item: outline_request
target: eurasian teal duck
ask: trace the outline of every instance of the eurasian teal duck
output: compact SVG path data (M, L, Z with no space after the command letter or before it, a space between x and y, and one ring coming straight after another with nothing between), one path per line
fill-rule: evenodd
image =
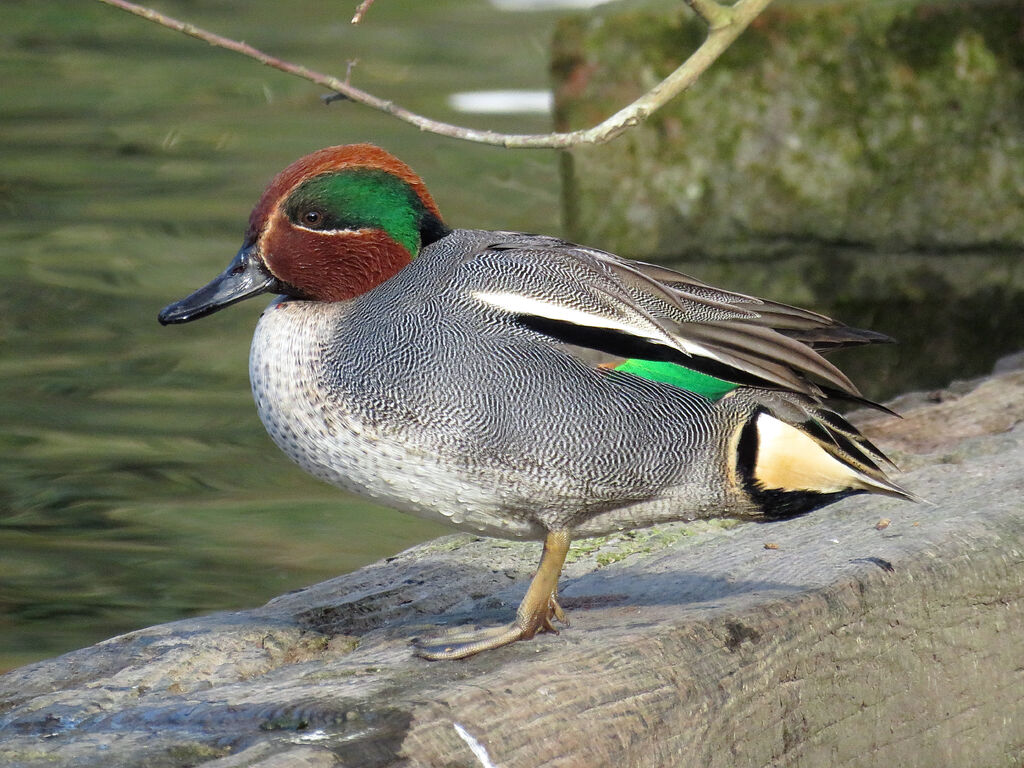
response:
M674 271L550 237L513 232L453 229L446 225L422 180L405 164L372 144L326 147L291 164L272 181L253 210L242 247L225 271L204 287L159 313L163 324L188 322L260 293L277 294L258 322L251 350L250 377L259 415L276 444L304 469L323 480L392 507L488 536L545 541L540 564L512 624L417 649L427 659L455 659L548 631L565 618L556 598L558 580L570 540L672 521L727 517L767 520L802 514L852 494L871 493L914 499L885 475L892 463L827 402L862 399L858 389L820 353L841 346L889 340L880 334L848 327L820 314L712 287Z

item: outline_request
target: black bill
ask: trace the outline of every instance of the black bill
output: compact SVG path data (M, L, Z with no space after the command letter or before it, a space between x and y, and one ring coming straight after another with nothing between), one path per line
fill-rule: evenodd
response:
M239 251L226 270L205 286L197 290L185 298L166 307L158 315L159 322L164 325L183 323L204 317L239 301L267 292L281 292L280 282L266 269L254 245Z

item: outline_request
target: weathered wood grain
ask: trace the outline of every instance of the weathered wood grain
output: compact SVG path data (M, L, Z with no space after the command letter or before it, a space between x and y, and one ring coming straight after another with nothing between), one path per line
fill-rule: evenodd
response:
M426 662L412 657L407 638L476 616L495 621L509 619L539 555L539 546L449 536L339 578L276 599L259 609L197 618L142 630L0 676L0 764L7 766L364 766L528 766L988 766L999 768L1024 765L1024 372L1010 372L976 383L900 399L903 421L864 415L865 428L909 470L901 482L935 503L933 507L875 498L851 499L801 519L767 525L672 527L584 543L573 552L561 586L571 628L460 662Z

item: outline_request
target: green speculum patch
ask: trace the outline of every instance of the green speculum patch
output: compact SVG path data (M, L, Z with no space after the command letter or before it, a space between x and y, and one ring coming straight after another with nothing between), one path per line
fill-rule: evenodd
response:
M387 172L370 169L353 169L315 177L300 185L290 196L286 208L289 218L298 225L307 226L301 219L308 210L317 210L323 218L315 228L319 230L349 230L372 229L382 230L416 257L420 246L419 226L425 210L420 198L404 180Z
M674 363L662 361L652 361L640 359L628 359L614 369L618 371L628 373L642 378L667 384L698 394L712 401L716 401L737 387L737 384L689 369Z

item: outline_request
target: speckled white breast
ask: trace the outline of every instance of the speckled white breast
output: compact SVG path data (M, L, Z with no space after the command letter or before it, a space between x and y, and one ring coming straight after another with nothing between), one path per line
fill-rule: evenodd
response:
M337 318L347 311L348 305L293 301L274 301L263 314L255 331L250 357L250 378L259 416L274 442L303 469L326 482L403 511L446 522L466 531L505 538L544 538L542 527L522 517L501 513L493 484L497 479L459 477L436 460L430 449L417 447L417 441L392 427L386 429L359 415L360 408L348 407L356 394L337 386L327 392L323 367L331 355L345 355L344 338L337 337Z

